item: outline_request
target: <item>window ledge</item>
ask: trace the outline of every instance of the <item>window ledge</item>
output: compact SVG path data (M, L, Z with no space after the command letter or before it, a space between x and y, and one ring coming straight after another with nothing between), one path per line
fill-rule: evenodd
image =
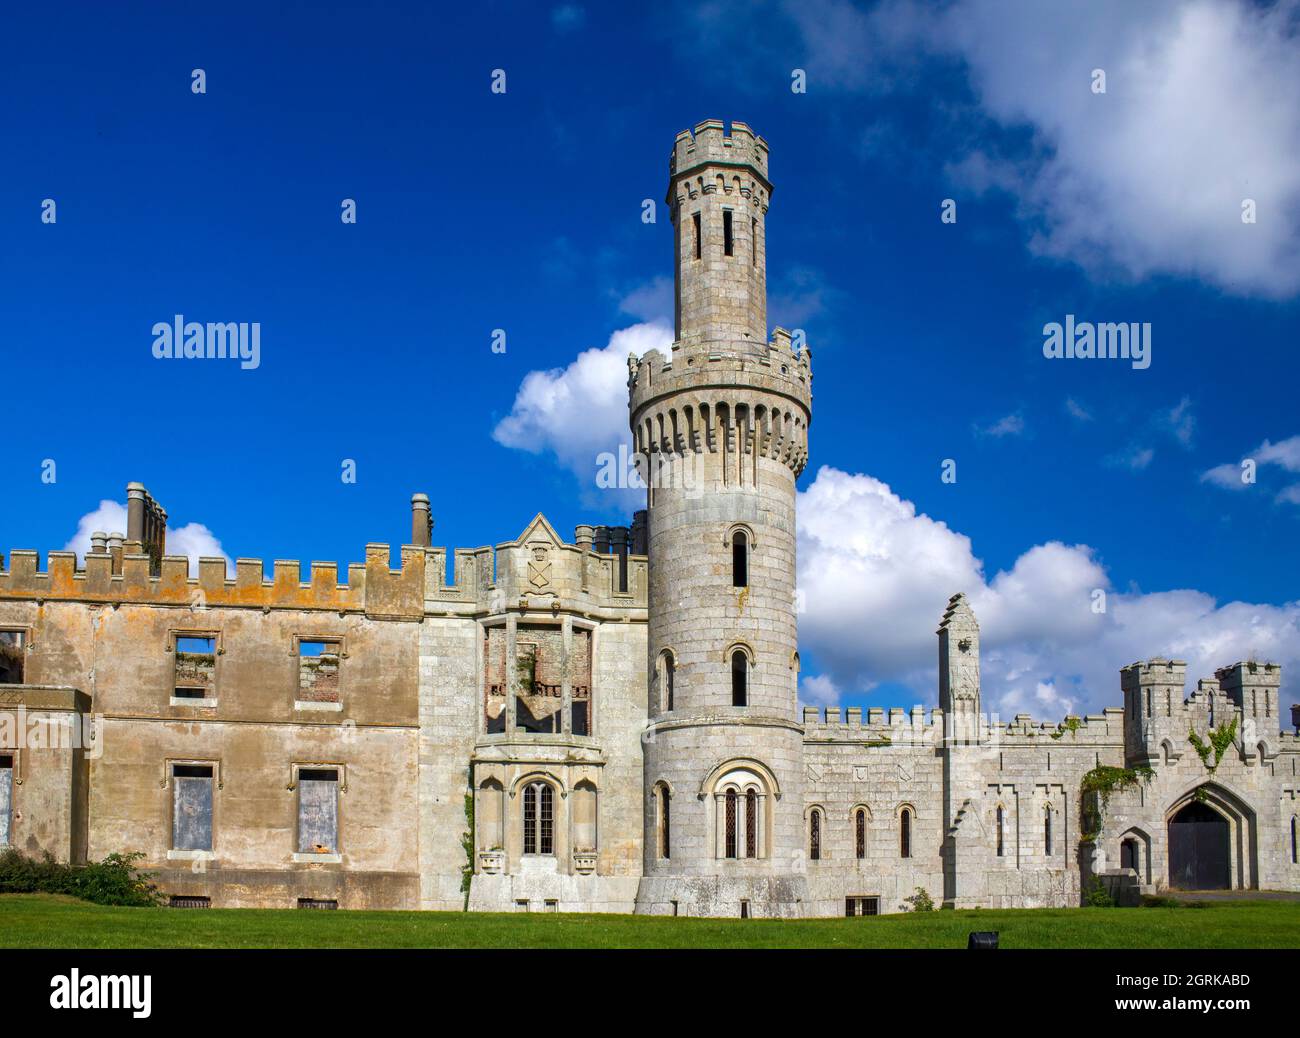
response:
M218 704L217 698L203 698L181 697L172 696L170 699L170 706L186 706L208 708L215 708Z
M342 864L342 855L335 853L309 853L297 852L292 855L292 861L296 863L329 863Z
M190 861L211 861L215 859L215 855L213 851L207 850L182 850L172 849L167 852L167 860Z
M294 705L294 709L298 711L309 711L340 712L342 709L342 702L312 701L307 701L295 700Z

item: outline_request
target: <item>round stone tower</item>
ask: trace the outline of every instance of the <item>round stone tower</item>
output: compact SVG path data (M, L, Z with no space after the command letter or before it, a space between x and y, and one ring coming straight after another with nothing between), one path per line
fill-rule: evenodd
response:
M766 329L765 219L771 194L767 143L743 124L708 121L678 135L671 159L667 199L675 234L676 336L669 357L653 350L639 361L629 357L631 429L648 488L650 718L645 741L645 861L637 904L638 912L733 916L801 915L806 896L802 729L796 719L798 667L795 600L795 480L806 463L811 404L809 351L792 352L790 333L776 328L769 343Z

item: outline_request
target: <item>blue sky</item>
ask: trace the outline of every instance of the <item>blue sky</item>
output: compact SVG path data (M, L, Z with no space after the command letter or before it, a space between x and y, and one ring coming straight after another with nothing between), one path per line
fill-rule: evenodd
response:
M143 480L179 527L200 523L227 556L360 561L366 541L405 541L411 492L430 493L438 543L466 547L513 538L539 509L568 536L577 522L627 521L627 497L595 489L591 438L615 446L624 387L598 363L654 338L671 272L671 228L642 222L642 199L662 200L674 134L706 118L743 119L769 140L775 192L768 222L770 321L805 329L815 357L812 455L800 502L807 700L875 704L933 700L933 632L949 593L967 590L985 626L987 707L1045 714L1117 701L1116 668L1142 655L1180 654L1207 671L1253 652L1300 665L1300 423L1293 403L1300 374L1300 129L1295 7L1214 2L1013 6L964 1L932 9L813 0L802 4L482 4L431 10L422 5L223 5L219 12L72 5L4 18L0 249L9 459L0 547L63 548L103 500L122 501L127 480ZM261 366L153 358L151 326L180 313L190 320L261 322ZM1044 359L1042 325L1065 319L1150 322L1152 365ZM603 411L569 394L588 367L613 388ZM1259 482L1245 487L1207 473L1256 457ZM499 430L512 415L532 441L522 450ZM1094 587L1111 596L1101 619L1089 608ZM340 222L342 199L357 200L357 223ZM940 222L943 199L957 201L957 223ZM940 481L943 459L957 461L957 483ZM1096 67L1108 72L1104 96L1089 89ZM1257 200L1257 224L1239 218L1246 197ZM356 484L339 479L344 458L356 460ZM41 222L45 198L56 200L57 223ZM206 72L206 94L191 92L194 68ZM793 69L806 72L807 93L791 91ZM496 68L506 70L506 93L489 90ZM504 355L489 348L496 328L507 332Z

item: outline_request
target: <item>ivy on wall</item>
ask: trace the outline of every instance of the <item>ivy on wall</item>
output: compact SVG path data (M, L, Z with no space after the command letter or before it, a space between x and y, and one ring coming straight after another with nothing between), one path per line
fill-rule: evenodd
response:
M1108 807L1111 795L1115 791L1135 787L1140 781L1149 781L1155 774L1149 766L1143 765L1133 768L1099 765L1084 775L1081 784L1081 818L1083 831L1080 842L1094 842L1101 832L1104 815Z
M1194 730L1189 730L1189 741L1211 775L1216 771L1227 749L1234 741L1237 729L1237 719L1235 715L1230 721L1216 728L1211 728L1207 734L1208 744L1197 735ZM1209 759L1213 752L1213 764Z

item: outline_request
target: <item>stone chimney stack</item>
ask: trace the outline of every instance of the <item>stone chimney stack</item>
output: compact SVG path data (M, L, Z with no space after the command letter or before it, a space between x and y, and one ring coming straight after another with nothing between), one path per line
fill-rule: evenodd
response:
M165 551L165 538L167 513L139 482L130 482L127 487L127 532L123 550L129 554L148 554L150 561L150 573L155 576L161 572L161 561Z
M89 554L106 554L108 551L107 543L108 535L105 531L96 531L91 533L91 546L89 550Z
M412 521L412 538L411 543L416 546L427 547L431 545L433 523L428 495L417 493L411 497Z

